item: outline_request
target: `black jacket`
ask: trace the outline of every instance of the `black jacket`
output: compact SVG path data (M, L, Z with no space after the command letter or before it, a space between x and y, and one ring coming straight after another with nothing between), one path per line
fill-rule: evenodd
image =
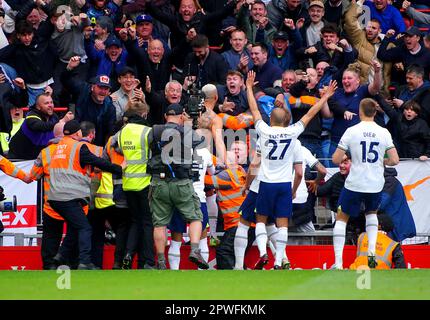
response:
M34 37L30 45L26 46L20 42L8 45L0 50L0 61L5 62L11 66L14 67L17 72L18 76L23 78L26 84L38 84L48 80L53 76L55 64L57 60L57 51L53 42L49 39L38 37Z
M209 83L222 85L226 83L226 78L228 70L228 66L223 57L219 54L214 51L210 50L210 51L203 65L200 67L200 62L193 53L189 53L185 60L184 65L184 77L190 75L197 77L196 82L199 88L201 88L205 85Z
M207 34L207 27L211 24L215 24L224 18L233 13L235 5L235 1L232 1L222 9L223 10L205 14L197 12L189 22L185 22L177 11L175 14L169 14L163 11L151 2L147 2L148 13L171 29L171 44L172 50L179 46L189 46L186 40L187 31L194 27L198 35L199 34ZM183 55L175 54L175 59L174 64L178 67L182 69L185 55Z
M322 126L321 119L322 121L321 113L319 112L309 123L306 127L304 131L300 136L302 138L307 138L320 139L322 130ZM314 89L306 89L307 84L303 81L299 81L294 84L290 87L290 94L295 97L298 97L306 95L309 96L318 96L318 92L315 87ZM292 108L291 113L292 113L293 123L298 122L309 110L309 108L305 109L306 108Z
M430 130L426 122L422 119L418 117L409 121L403 116L403 111L393 108L385 103L381 103L380 99L378 99L378 103L390 119L389 127L393 134L395 144L400 158L418 158L423 155L430 156Z
M421 107L421 112L419 116L426 121L426 122L430 127L430 89L427 89L422 91L415 96L413 98L414 101L418 102L418 103Z
M96 156L92 153L91 152L86 144L83 144L80 149L79 160L81 167L83 168L87 165L92 165L90 166L96 167L104 171L110 172L115 174L120 175L122 174L122 170L121 166L112 163L102 158Z
M412 55L406 47L404 43L396 42L400 45L390 49L387 49L388 44L391 42L391 38L385 37L380 46L378 50L377 57L381 60L385 62L394 62L392 63L402 62L404 66L405 70L411 65L415 64L419 65L424 68L425 72L425 79L428 79L430 70L430 51L421 44L421 49L416 55Z
M347 177L340 174L342 173L338 172L335 174L322 185L317 187L317 194L316 192L317 197L328 197L329 207L331 211L337 212L338 202L339 197L340 193L344 186L346 178Z
M150 76L149 77L151 81L152 90L159 91L164 90L166 85L170 78L170 75L172 71L172 67L171 56L165 51L163 57L159 63L153 63L149 58L147 51L143 47L139 48L136 46L134 41L126 41L125 46L128 52L135 63L137 68L138 74L138 78L141 82L141 86L144 87L145 86L146 76Z
M75 120L81 121L87 121L91 122L95 125L96 133L94 144L98 146L104 146L108 138L112 135L116 118L116 112L111 97L107 95L102 104L98 104L92 99L91 92L91 85L72 76L74 71L67 71L63 73L62 78L64 85L72 94L76 100Z
M358 57L358 53L356 49L352 47L352 51L348 52L346 51L340 52L336 50L333 55L330 55L328 50L323 46L322 41L318 41L314 46L317 50L317 52L313 54L308 54L304 51L309 47L302 47L296 51L297 59L298 61L303 60L307 60L308 58L312 59L314 67L321 61L325 61L331 65L336 67L340 69L344 69Z

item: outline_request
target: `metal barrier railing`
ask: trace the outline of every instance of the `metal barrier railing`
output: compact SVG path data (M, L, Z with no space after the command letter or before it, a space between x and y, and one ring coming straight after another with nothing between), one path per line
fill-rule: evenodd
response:
M300 241L306 238L306 244L315 245L325 244L330 245L333 234L332 230L318 230L313 232L289 232L288 236L290 244L305 244ZM0 247L3 246L3 237L14 237L14 246L33 246L34 241L42 238L42 233L30 235L25 234L21 233L0 233ZM418 233L415 238L420 240L419 244L430 244L430 233ZM217 236L221 237L223 234L223 232L216 232ZM416 244L409 241L406 242L409 244ZM26 239L28 239L28 243L26 244ZM184 234L184 236L188 236L188 234Z
M30 235L21 233L0 233L0 246L3 246L3 241L4 237L13 237L14 239L14 246L33 246L33 241L42 238L42 233L34 234ZM26 245L26 239L28 239L28 243Z

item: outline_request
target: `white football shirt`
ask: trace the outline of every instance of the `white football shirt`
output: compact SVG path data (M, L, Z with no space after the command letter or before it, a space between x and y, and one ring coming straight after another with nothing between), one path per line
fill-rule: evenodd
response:
M305 181L305 176L304 178L306 167L308 166L312 169L319 161L318 159L314 157L310 151L305 147L301 145L301 155L303 160L302 163L303 177L296 192L296 197L297 198L293 199L293 203L301 204L307 202L308 194L308 190ZM296 163L297 162L295 158L294 163Z
M384 158L386 151L394 147L391 135L388 130L378 125L375 122L363 121L346 130L339 143L337 148L350 151L352 163L348 176L345 182L345 186L348 190L365 193L377 193L382 191L385 182L384 173Z
M256 123L255 127L260 139L261 157L261 164L258 177L260 181L271 183L277 183L292 182L292 171L294 150L297 138L304 130L304 125L300 120L294 124L287 127L269 127L264 121L260 120Z
M207 148L201 148L196 150L197 155L201 157L203 161L202 165L199 169L199 181L197 181L193 182L193 185L194 189L198 196L200 200L200 202L205 203L206 201L206 196L204 191L205 183L204 185L204 180L206 172L210 170L212 168L214 172L214 168L211 154Z
M258 193L259 189L259 186L260 182L258 179L258 173L254 178L250 185L249 190L253 192ZM260 139L258 139L256 143L256 155L257 155L261 156Z

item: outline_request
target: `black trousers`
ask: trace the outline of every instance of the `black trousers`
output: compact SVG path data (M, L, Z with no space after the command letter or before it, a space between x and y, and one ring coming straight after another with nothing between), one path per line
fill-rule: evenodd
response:
M124 257L126 249L127 239L131 221L130 213L128 208L117 208L113 206L103 209L99 209L89 210L88 219L92 228L92 252L91 250L92 261L96 266L102 268L103 262L103 256L105 240L106 221L108 221L116 235L115 241L116 245L114 255L114 262L121 263Z
M236 226L225 231L224 234L220 240L220 243L218 247L216 247L216 251L217 269L220 270L232 270L235 265L234 244L234 240L237 228ZM248 251L255 239L255 228L249 228L248 233L248 242L246 251Z
M53 218L44 212L43 213L43 230L41 246L41 254L43 266L43 269L48 269L55 264L53 258L58 252L61 242L63 231L64 224L64 220L58 220Z
M81 198L68 201L54 201L50 200L49 203L53 209L65 219L67 223L67 233L59 250L59 254L65 259L70 259L77 244L79 249L79 263L86 264L91 263L91 241L92 229L82 207L83 201Z
M125 191L126 196L131 215L131 224L128 236L126 249L129 254L133 255L137 252L140 258L138 262L138 267L143 267L144 263L153 266L155 265L155 254L153 234L153 229L152 216L149 205L148 195L149 187L148 187L140 191Z

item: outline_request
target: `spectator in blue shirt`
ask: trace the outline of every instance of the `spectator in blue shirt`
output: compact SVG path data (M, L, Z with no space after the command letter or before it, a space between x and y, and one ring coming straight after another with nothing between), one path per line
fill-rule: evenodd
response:
M295 51L302 46L302 38L298 30L294 26L294 24L290 18L293 29L288 29L291 31L288 33L283 31L279 31L275 33L273 37L272 44L269 50L269 61L278 66L283 70L291 69L295 69L298 67L295 55ZM291 38L291 42L288 40Z
M246 47L248 41L247 40L245 32L241 30L237 29L231 32L230 39L231 49L222 53L221 55L227 63L230 70L237 70L246 75L249 69L253 68L253 63L250 57L250 55Z
M333 114L334 119L331 134L330 158L336 149L339 141L346 129L360 122L359 115L359 104L362 99L372 96L378 93L382 85L382 77L381 66L378 61L375 60L371 62L375 72L374 80L369 84L360 85L360 73L358 65L351 66L346 70L344 71L342 81L343 88L338 88L335 93L329 101L329 107Z
M364 5L369 7L371 14L371 18L375 18L380 22L381 26L382 33L386 33L390 29L394 30L396 34L404 32L406 30L406 26L399 10L392 5L388 4L388 0L374 0L374 2L369 1L365 1Z
M119 85L115 79L117 79L120 71L126 66L128 53L122 46L122 44L120 40L113 35L106 40L105 45L106 49L98 51L94 48L89 40L85 40L85 47L87 54L90 59L97 67L96 75L108 75L113 81L112 87L115 91L119 89Z

